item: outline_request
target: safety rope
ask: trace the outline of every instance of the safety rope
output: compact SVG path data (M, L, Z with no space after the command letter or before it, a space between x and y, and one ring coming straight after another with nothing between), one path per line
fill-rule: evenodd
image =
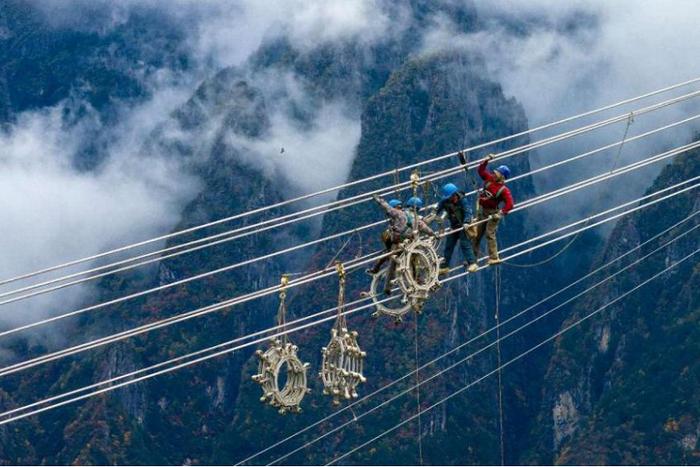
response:
M523 264L506 262L506 265L519 268L529 268L541 266L553 260L565 252L580 236L576 235L569 240L561 249L549 257L536 262ZM622 150L627 138L631 124L634 120L634 112L630 112L627 121L624 133L615 157L613 159L613 163L609 173L612 173L617 168ZM596 205L600 205L603 195L603 190L598 190L598 199Z
M501 466L505 465L504 432L503 388L501 367L502 361L500 328L500 303L501 281L501 268L494 268L495 290L495 320L496 334L497 366L499 369L497 378L498 382L498 408L499 416L498 423L499 427L500 459Z
M219 349L231 343L227 342L210 348L204 349L145 368L82 388L74 390L1 413L0 417L6 417L31 407L36 407L47 402L52 402L63 397L75 395L84 390L96 388L103 385L108 385L91 393L81 395L24 413L0 420L0 425L40 413L100 394L164 374L223 355L229 354L247 346L247 345L221 350L214 354L206 355L148 374L114 384L117 381L176 362L194 355L200 355L210 350ZM700 213L696 211L684 219L625 252L565 287L504 321L501 326L522 315L605 268L638 250L647 244L672 230ZM681 238L700 227L700 223L691 229L685 231L663 245L631 263L620 270L540 316L508 334L504 338L516 333L525 327L546 316L599 286ZM437 358L421 366L421 370L491 332L492 328L472 338L467 342ZM383 390L411 376L410 373L395 381L390 383L346 407L349 408L377 394ZM344 409L337 412L316 423L312 427L324 422L328 419L341 413ZM465 272L445 279L445 282L464 276ZM337 429L324 432L319 439L334 433ZM254 345L270 338L266 337L249 344ZM288 454L285 458L302 448L307 447L309 443ZM331 317L311 324L318 324L334 317ZM434 378L432 377L422 381L423 385ZM494 345L490 344L476 353L478 353ZM261 452L241 462L245 462L262 453ZM353 420L357 421L359 417L353 413ZM264 452L278 446L281 442L269 448ZM294 332L301 329L297 328L289 331ZM380 405L393 401L393 398ZM307 428L296 434L306 431L311 428ZM346 311L349 313L360 309ZM401 397L405 392L395 397ZM290 439L293 435L282 441Z
M418 321L420 316L417 310L414 314L414 333L415 355L415 368L416 384L415 388L416 396L416 404L418 417L417 418L417 441L419 465L424 465L423 455L422 434L422 420L420 415L421 409L420 386L421 386L419 366L419 346L418 342L419 338L418 325Z
M423 413L427 412L441 405L500 371L504 368L509 366L559 337L594 316L600 313L679 265L687 260L699 252L699 248L663 269L620 295L555 333L555 334L547 338L491 371L453 392L421 411ZM374 442L417 418L418 414L415 414L388 429L383 431L369 440L335 458L325 465L332 465Z
M693 219L700 214L700 209L683 219L655 234L649 238L599 266L572 282L508 318L500 324L502 326L518 318L528 312L551 300L584 281L643 248L647 245ZM354 406L366 401L380 393L413 376L413 371L384 385L350 405L321 419L238 462L237 466L250 461L313 429L340 415L346 409L351 410ZM421 366L420 370L425 369L441 360L450 356L479 339L494 331L493 326ZM669 245L688 235L693 231L700 228L700 223L693 227L685 230L680 234L664 244L641 257L618 272L626 270ZM283 460L304 448L308 447L311 443L307 443L302 446L275 460L273 464ZM357 416L353 410L353 421L357 421ZM450 276L446 281L452 280ZM126 375L125 378L133 375Z
M418 370L419 366L419 346L418 342L419 338L418 326L419 314L417 308L414 312L414 342L416 377L416 406L418 415L421 411L420 388L420 375ZM423 465L422 424L422 419L419 415L417 418L417 442L419 465ZM418 188L420 184L420 175L417 169L412 173L410 178L414 197L418 196ZM413 205L412 209L413 213L413 232L414 238L417 238L418 232L419 217L418 215L417 206Z

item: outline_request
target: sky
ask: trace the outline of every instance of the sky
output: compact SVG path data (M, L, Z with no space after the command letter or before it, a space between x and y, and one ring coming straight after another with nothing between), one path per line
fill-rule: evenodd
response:
M178 221L181 210L201 188L199 181L183 166L158 153L143 154L144 143L155 128L188 99L202 80L224 67L240 65L267 39L285 34L299 50L309 50L324 42L353 41L369 44L406 28L406 13L397 2L364 0L215 1L211 0L135 1L33 0L52 27L95 31L100 35L124 23L135 10L163 17L185 32L187 51L194 66L183 75L165 68L147 79L153 95L149 100L123 109L123 119L116 125L106 125L89 110L79 123L68 128L62 122L61 113L74 102L62 102L54 107L22 114L10 128L0 134L0 195L4 201L5 233L0 239L0 279L168 232ZM532 127L700 75L700 27L700 3L692 0L640 1L479 0L475 3L481 23L477 33L456 34L450 18L437 15L422 36L422 54L453 48L466 48L484 55L489 75L522 104ZM248 149L242 155L261 162L261 170L272 177L282 175L300 194L340 183L347 177L360 135L359 115L347 110L345 102L330 102L319 108L310 126L300 127L286 117L285 105L294 102L304 104L308 99L292 75L262 85L285 96L283 103L271 109L270 130L266 139L232 141ZM534 167L622 138L625 124L533 154ZM107 135L106 162L94 171L79 171L71 163L80 147L96 130ZM690 127L625 147L621 156L626 162L687 141L691 134ZM636 119L629 129L631 135L700 111L697 102ZM534 180L540 189L548 189L610 165L610 152L595 164L584 164ZM658 169L637 177L628 177L614 189L614 196L621 199L641 194ZM48 314L56 302L42 297L21 310L33 314ZM61 307L78 303L90 289L73 288L60 298ZM543 225L572 207L559 204L542 210ZM572 211L584 211L590 203L580 197ZM276 157L282 147L295 158ZM10 307L7 317L19 310Z

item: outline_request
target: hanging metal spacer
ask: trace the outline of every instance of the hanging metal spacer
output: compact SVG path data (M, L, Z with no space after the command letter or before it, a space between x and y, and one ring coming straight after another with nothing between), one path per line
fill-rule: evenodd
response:
M346 274L344 266L342 262L338 261L336 261L336 270L339 277L341 281L345 281Z
M280 282L280 299L284 300L286 296L286 291L289 281L290 275L286 273L282 274Z
M410 177L411 185L413 191L413 195L416 196L417 194L417 190L420 183L420 175L418 171L419 170L415 170L411 173Z

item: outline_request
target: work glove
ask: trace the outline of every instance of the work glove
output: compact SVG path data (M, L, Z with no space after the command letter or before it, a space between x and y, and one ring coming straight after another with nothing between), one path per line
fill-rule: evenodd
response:
M488 161L492 161L495 157L495 154L491 153L486 156L486 157Z
M500 220L503 216L502 212L500 211L497 212L491 215L491 218L494 220Z

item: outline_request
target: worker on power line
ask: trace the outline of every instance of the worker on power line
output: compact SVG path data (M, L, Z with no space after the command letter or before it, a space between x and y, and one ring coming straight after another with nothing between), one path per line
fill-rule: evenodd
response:
M382 240L385 246L386 253L399 251L401 242L407 239L413 238L414 226L417 232L433 236L437 236L429 226L417 215L417 211L422 208L423 204L422 200L418 197L412 197L407 201L406 206L409 209L404 210L402 204L399 200L393 199L388 202L374 194L373 199L382 207L389 218L389 226L382 234ZM388 295L391 293L391 282L395 274L396 262L391 260L385 283L384 293ZM378 260L372 268L366 271L371 274L377 274L390 256L384 256Z
M459 190L455 184L451 183L447 183L442 188L442 197L437 206L437 213L440 217L449 219L451 233L446 236L446 241L443 255L444 259L440 267L440 274L447 274L449 271L449 266L455 247L459 243L463 258L464 266L469 272L475 272L478 268L470 239L467 233L467 228L472 219L472 211L465 192Z
M502 165L491 171L487 168L489 162L493 159L494 155L490 154L481 163L478 168L479 175L484 181L484 185L479 194L479 206L477 218L478 223L476 235L473 239L474 255L478 257L480 250L480 241L486 233L489 254L488 265L494 265L502 263L498 253L496 233L500 219L507 214L514 206L513 198L510 190L505 184L510 175L510 170L506 165Z

